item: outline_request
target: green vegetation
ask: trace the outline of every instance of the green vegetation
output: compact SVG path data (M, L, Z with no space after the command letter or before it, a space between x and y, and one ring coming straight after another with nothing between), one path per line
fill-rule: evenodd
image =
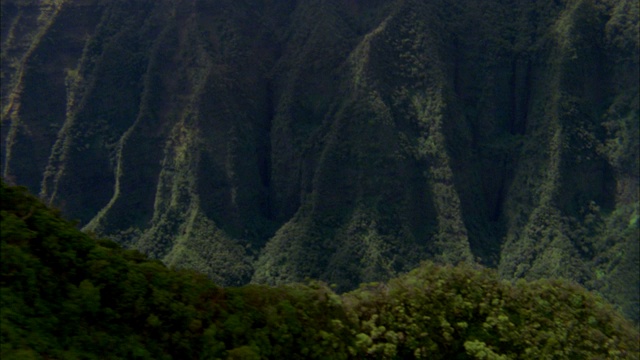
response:
M239 286L251 283L278 285L314 278L336 285L336 292L352 291L362 282L385 281L418 267L423 260L443 264L474 263L496 269L503 280L558 278L577 282L602 295L634 322L640 322L639 194L640 90L639 4L637 0L557 0L523 1L483 0L193 0L2 0L0 81L2 116L0 148L2 178L26 187L86 229L173 267L199 271L221 286Z
M2 242L0 356L4 359L376 359L632 359L640 355L638 331L598 297L575 285L557 281L520 282L516 284L500 281L494 271L466 266L442 267L427 263L407 274L386 283L370 283L340 297L323 283L295 284L274 287L252 285L236 288L221 288L194 271L172 270L136 251L123 249L109 240L97 240L81 231L20 187L8 187L3 184L0 191Z

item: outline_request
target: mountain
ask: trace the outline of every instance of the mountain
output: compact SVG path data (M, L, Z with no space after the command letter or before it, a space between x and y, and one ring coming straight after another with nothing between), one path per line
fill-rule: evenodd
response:
M365 284L355 291L339 296L323 283L291 284L275 287L252 285L236 288L220 288L201 274L184 270L174 271L134 250L125 250L110 240L99 240L87 235L19 187L8 187L2 182L0 186L0 226L2 230L0 280L1 357L5 360L48 359L225 359L233 360L282 359L538 359L542 358L567 359L633 359L640 355L639 335L636 328L599 297L567 282L542 280L514 284L500 280L495 271L467 266L441 267L426 263L409 273L385 283Z
M631 0L565 0L526 2L503 0L364 1L354 0L183 0L2 0L2 177L25 186L89 230L176 267L196 269L223 286L250 283L282 284L310 277L336 284L340 292L364 282L390 278L418 266L423 259L449 264L476 262L496 269L504 279L559 277L579 282L605 295L632 319L639 319L639 92L638 3Z

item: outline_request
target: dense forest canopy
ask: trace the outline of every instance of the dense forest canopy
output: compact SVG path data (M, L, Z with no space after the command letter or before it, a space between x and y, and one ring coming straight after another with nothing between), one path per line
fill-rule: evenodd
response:
M279 285L315 278L336 285L338 293L352 290L365 282L390 280L415 268L426 260L442 265L464 263L493 267L504 280L561 278L580 283L614 303L629 319L640 320L639 133L639 5L637 0L105 0L1 0L1 174L5 180L22 185L86 229L173 267L198 270L223 287L253 283Z
M338 295L322 282L276 286L252 285L235 288L221 288L202 275L188 270L172 270L134 250L126 250L110 240L100 240L84 233L26 192L26 188L8 187L3 183L0 191L1 260L0 287L0 355L3 360L64 359L460 359L634 359L640 355L639 334L634 327L601 298L576 285L561 281L507 282L499 280L496 271L468 266L444 267L426 263L409 273L385 283L369 283L352 292Z

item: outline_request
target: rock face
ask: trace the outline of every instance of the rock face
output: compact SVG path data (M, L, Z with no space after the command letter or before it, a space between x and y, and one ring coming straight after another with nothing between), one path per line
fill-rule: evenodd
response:
M225 286L254 282L279 283L318 277L346 290L360 282L384 279L417 266L424 258L446 263L475 262L498 268L505 278L566 277L603 293L628 315L638 319L638 106L638 3L631 0L565 0L538 2L436 0L432 1L288 0L82 0L34 1L2 0L2 176L25 186L90 230L141 250L174 266L196 268Z

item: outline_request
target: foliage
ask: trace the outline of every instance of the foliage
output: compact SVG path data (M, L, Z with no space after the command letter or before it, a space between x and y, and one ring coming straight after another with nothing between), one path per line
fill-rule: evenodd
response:
M275 1L177 0L2 0L0 81L2 125L0 172L4 178L24 185L87 229L171 266L199 271L221 286L238 286L252 282L275 285L315 278L337 285L337 291L353 290L362 282L387 280L418 266L423 259L442 263L474 262L496 268L504 280L562 278L580 283L603 295L634 321L640 324L640 276L638 211L640 180L639 2L635 0L506 1L502 0L281 0ZM468 351L490 354L472 341Z
M190 271L172 270L136 251L126 250L109 240L97 240L77 230L74 224L61 218L59 212L49 209L20 187L7 187L3 182L0 192L2 241L1 294L1 355L3 359L276 359L432 359L535 359L546 358L569 359L630 359L639 354L637 331L600 298L575 285L554 281L520 282L513 284L498 280L494 271L466 266L442 267L426 263L415 270L386 284L370 283L340 297L322 282L274 287L252 285L236 288L220 288L201 275Z

